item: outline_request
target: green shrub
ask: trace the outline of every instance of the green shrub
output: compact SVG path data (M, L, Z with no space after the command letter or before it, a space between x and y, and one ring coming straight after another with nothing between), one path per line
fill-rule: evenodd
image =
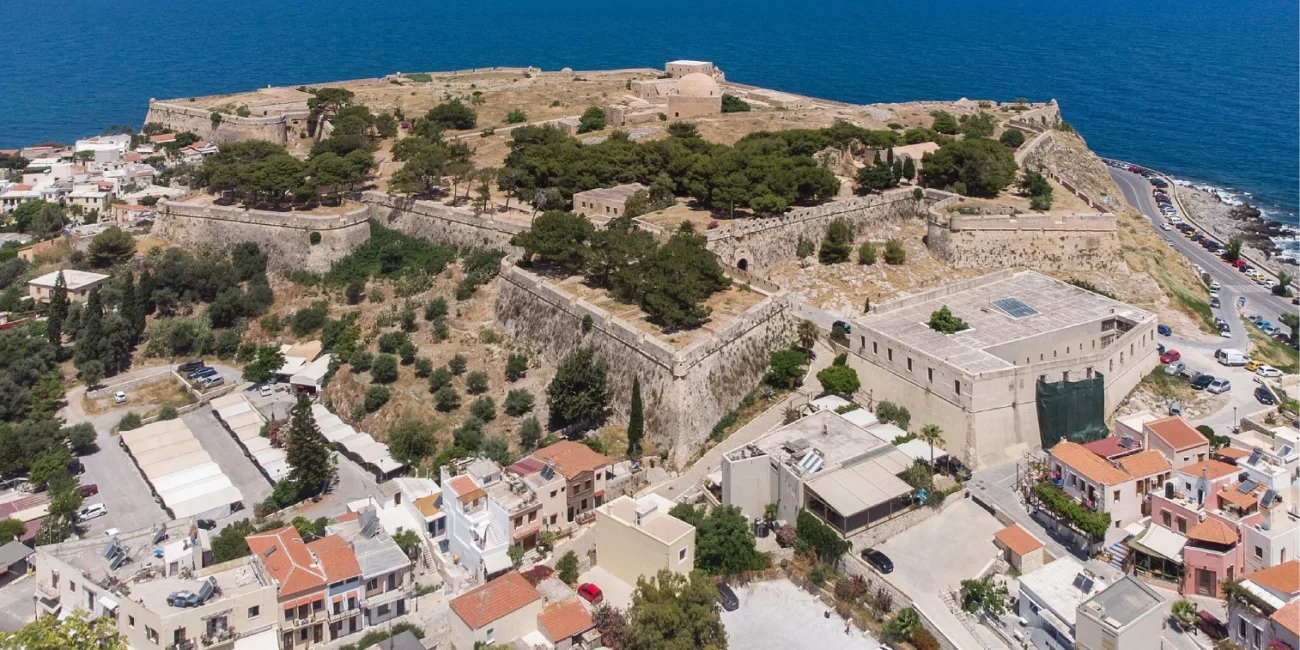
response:
M364 401L364 408L366 412L373 413L386 404L390 398L390 391L386 386L380 385L372 385L365 390Z
M475 400L471 405L470 409L473 416L485 422L489 422L495 419L496 415L496 408L494 400L490 397L486 396L482 396Z
M534 408L535 399L531 392L525 389L514 389L509 392L503 404L503 408L506 413L513 417L521 416Z
M906 252L901 241L895 238L891 238L886 242L883 256L886 263L892 265L900 265L906 263Z
M1072 526L1095 539L1102 539L1110 526L1111 514L1094 512L1069 496L1060 488L1048 481L1035 485L1034 492L1044 507L1062 518Z
M489 387L489 382L487 373L482 371L475 371L468 374L466 378L466 388L468 393L473 394L480 394L486 392Z
M859 264L866 265L874 265L877 260L876 248L869 242L865 242L859 247L858 256Z
M945 334L951 334L969 329L969 325L963 320L953 315L947 306L943 306L931 314L928 324L932 330Z
M117 427L119 432L137 429L143 426L141 416L133 411L127 413L120 419Z

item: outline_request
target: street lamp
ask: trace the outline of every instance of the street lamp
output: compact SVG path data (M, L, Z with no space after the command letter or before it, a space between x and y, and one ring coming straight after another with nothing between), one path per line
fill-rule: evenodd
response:
M1233 433L1237 433L1237 408L1235 405L1233 408Z

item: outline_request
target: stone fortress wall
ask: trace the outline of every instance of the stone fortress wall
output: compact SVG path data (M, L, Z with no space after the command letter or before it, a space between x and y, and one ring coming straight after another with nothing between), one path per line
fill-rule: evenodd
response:
M623 411L630 402L632 381L639 377L645 404L647 443L670 451L673 464L682 467L690 462L722 415L733 408L760 380L767 368L769 351L789 345L794 340L797 317L784 293L771 294L739 316L729 320L717 331L679 350L653 334L644 332L604 310L570 294L552 282L514 265L514 259L503 260L495 319L509 335L537 346L544 357L557 362L576 349L590 345L609 366L609 387L616 410ZM594 326L584 335L581 324L588 315Z
M220 121L214 124L211 119L213 111L195 106L188 106L172 101L160 101L152 99L144 123L158 123L171 130L178 132L192 132L204 140L219 143L253 139L265 140L280 144L287 143L289 128L296 128L295 121L305 124L307 114L298 115L290 113L257 117L242 117L234 115L222 114Z
M950 195L929 207L926 246L935 257L959 268L1049 267L1059 270L1115 270L1120 268L1122 260L1115 216L1108 213L1055 215L1039 213L1001 214L965 214L946 212L946 208L961 198ZM936 197L947 193L931 191Z
M361 194L360 200L369 208L368 216L384 226L414 237L419 237L442 243L474 248L492 248L508 251L516 250L509 242L514 235L529 230L527 225L489 215L477 215L471 209L448 206L440 203L399 197L376 191L368 191Z
M1046 131L1051 129L1062 122L1059 107L1055 98L1045 105L1020 112L1006 122L1008 126L1035 133Z
M712 251L723 265L751 272L761 272L781 262L797 259L797 247L801 238L820 244L831 222L838 218L846 219L855 230L884 223L892 223L924 215L925 201L917 201L909 188L889 191L881 194L843 199L816 206L797 209L779 217L759 219L706 232L708 250Z
M187 247L215 246L226 248L248 241L257 243L268 256L268 268L273 271L288 272L298 270L325 273L335 261L344 257L369 240L368 206L356 206L342 215L312 216L299 213L284 213L211 205L197 205L163 200L157 205L158 214L151 235ZM313 232L320 234L320 242L314 245L309 241Z

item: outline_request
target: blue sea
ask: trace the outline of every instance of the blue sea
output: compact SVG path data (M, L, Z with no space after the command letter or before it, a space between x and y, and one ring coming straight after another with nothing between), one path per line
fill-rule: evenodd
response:
M6 0L0 3L0 61L0 147L77 139L114 124L141 125L149 99L243 91L268 85L297 85L388 74L505 65L584 69L655 66L676 57L713 60L731 80L855 103L961 98L1059 100L1064 115L1100 154L1136 162L1187 179L1241 192L1274 216L1293 222L1300 203L1300 11L1295 0L1216 1L1208 0L921 0L887 2L880 0L672 0L602 3L574 0L205 0Z

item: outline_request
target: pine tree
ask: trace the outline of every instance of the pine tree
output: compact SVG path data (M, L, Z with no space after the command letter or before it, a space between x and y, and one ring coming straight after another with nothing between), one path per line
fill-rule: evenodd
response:
M332 462L327 444L311 412L311 403L306 394L300 394L294 409L287 440L287 462L290 468L289 480L297 486L299 499L319 494L324 491L333 472Z
M150 272L147 268L141 272L136 292L136 296L139 306L139 317L141 325L143 325L144 317L153 313L156 308L153 297L155 282ZM143 332L143 326L139 329Z
M50 343L57 348L61 348L63 329L63 325L68 313L68 301L66 283L63 272L59 271L50 294L49 307L47 315L47 337Z
M630 413L627 433L628 443L628 455L632 456L638 453L641 447L641 442L644 436L644 416L639 377L634 377L632 392Z

